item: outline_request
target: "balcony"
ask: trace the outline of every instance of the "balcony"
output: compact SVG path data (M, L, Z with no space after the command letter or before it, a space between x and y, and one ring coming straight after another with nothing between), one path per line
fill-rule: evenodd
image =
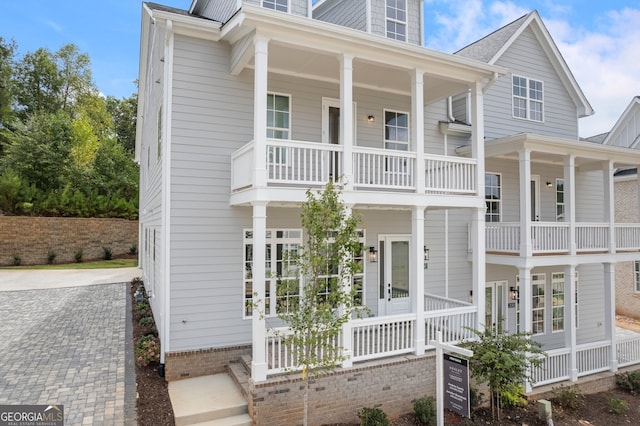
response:
M401 192L415 192L417 188L417 179L418 161L424 162L425 178L425 193L432 194L476 195L476 169L477 161L473 159L398 151L354 146L351 160L353 174L353 188L363 190L381 190ZM344 153L343 146L299 141L268 139L266 150L266 186L299 187L321 186L343 175ZM251 142L232 154L232 193L253 187L254 143Z
M532 222L531 227L531 236L532 254L567 254L571 252L570 235L570 224L563 222ZM486 250L489 252L509 254L520 254L521 245L520 222L501 222L499 223L486 223ZM575 247L576 253L593 253L610 251L610 228L608 223L576 223L575 230ZM640 224L633 223L615 224L614 246L612 252L621 251L640 250Z

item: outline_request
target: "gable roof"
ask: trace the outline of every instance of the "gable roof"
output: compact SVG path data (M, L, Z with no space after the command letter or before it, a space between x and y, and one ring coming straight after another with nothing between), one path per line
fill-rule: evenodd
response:
M494 65L519 37L525 29L531 28L563 84L576 105L580 117L593 115L594 111L565 61L538 13L534 10L477 41L461 49L454 54Z
M607 134L602 143L606 145L610 145L623 146L637 149L640 144L640 123L638 123L638 117L640 117L640 96L634 96L632 100L620 117L616 122L611 131Z

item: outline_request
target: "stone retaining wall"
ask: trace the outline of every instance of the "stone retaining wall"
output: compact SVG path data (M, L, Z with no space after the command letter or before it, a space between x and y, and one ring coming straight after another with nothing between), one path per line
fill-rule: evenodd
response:
M69 218L47 217L9 216L0 216L0 265L14 265L14 256L20 256L22 265L47 264L49 250L56 253L55 263L69 263L75 261L75 253L82 248L83 254L83 260L103 259L103 247L110 247L114 257L121 255L128 254L132 246L138 244L138 221L107 218Z

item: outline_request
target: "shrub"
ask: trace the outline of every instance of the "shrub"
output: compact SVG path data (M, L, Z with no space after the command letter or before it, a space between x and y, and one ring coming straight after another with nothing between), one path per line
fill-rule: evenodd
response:
M364 407L358 415L360 419L360 426L388 426L389 422L386 413L382 410L378 408L374 408Z
M609 411L615 414L621 414L624 412L629 410L629 404L624 400L616 397L612 397L607 399L606 403Z
M138 312L145 312L149 310L150 308L148 301L144 300L143 301L136 303L135 310Z
M111 248L112 247L104 246L102 247L103 251L103 259L106 260L111 260L113 257L113 252Z
M152 335L148 335L141 338L137 343L135 351L136 363L141 366L146 366L153 362L158 362L160 359L160 344L159 340L156 336Z
M53 264L55 261L56 256L56 252L53 250L49 250L47 256L47 264Z
M584 402L584 399L581 393L575 388L561 386L558 388L554 388L553 391L555 401L562 407L572 409L576 409L581 408Z
M501 402L502 406L507 407L522 407L528 404L526 397L524 395L525 390L523 385L519 384L508 384L504 389L501 395Z
M422 398L415 401L413 406L415 415L421 423L421 424L431 426L436 425L436 421L437 413L435 403L432 397Z
M83 260L83 249L78 249L74 254L74 258L76 263L81 263Z
M154 324L154 320L153 317L149 316L145 316L147 317L143 317L139 320L139 324L144 327L151 326Z
M20 265L22 260L21 256L17 253L14 253L13 256L13 264L14 266L18 266Z
M633 395L640 393L640 371L633 371L631 372L627 372L620 374L616 374L616 385L621 389Z
M136 255L137 253L137 243L136 245L135 243L131 245L129 249L129 254L132 255Z

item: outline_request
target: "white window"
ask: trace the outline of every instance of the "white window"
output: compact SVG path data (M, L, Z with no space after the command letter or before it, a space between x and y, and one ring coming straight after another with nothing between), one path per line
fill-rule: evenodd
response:
M559 223L565 220L565 213L564 190L564 179L556 179L556 219Z
M290 96L281 94L267 93L267 137L275 139L290 139Z
M288 12L288 0L263 0L262 3L263 7L280 11L284 12Z
M485 195L486 205L485 222L500 222L501 218L501 174L495 173L485 173Z
M299 298L299 277L297 266L293 260L302 244L302 231L298 229L271 229L266 231L265 264L266 271L265 278L265 316L271 316L276 314L276 309L288 309ZM251 317L253 308L253 230L245 230L243 241L244 250L243 257L244 271L243 275L244 317Z
M542 81L535 80L513 75L512 79L513 111L513 117L535 121L542 122L544 117L543 104L543 85Z
M552 301L551 305L552 313L552 332L564 331L564 315L565 297L564 288L565 284L564 279L564 273L552 273L551 292Z
M545 286L544 282L540 283L533 282L532 285L532 334L536 335L540 334L544 334L545 330Z
M386 0L386 36L389 38L404 41L407 39L407 7L406 0Z
M365 241L364 236L364 231L357 231L358 237L360 241L358 252L354 256L354 262L358 265L352 279L352 288L355 289L355 303L358 305L362 305L364 298L364 288L363 284L364 270L364 245ZM320 297L325 297L334 289L339 285L339 274L338 265L327 264L326 270L325 274L320 275L320 279L325 282L324 288L318 292ZM330 237L328 243L333 244L334 240Z
M385 149L405 151L408 151L409 147L409 113L386 110L384 111L385 119Z
M635 290L636 292L640 292L640 261L635 261L634 264L634 276Z

